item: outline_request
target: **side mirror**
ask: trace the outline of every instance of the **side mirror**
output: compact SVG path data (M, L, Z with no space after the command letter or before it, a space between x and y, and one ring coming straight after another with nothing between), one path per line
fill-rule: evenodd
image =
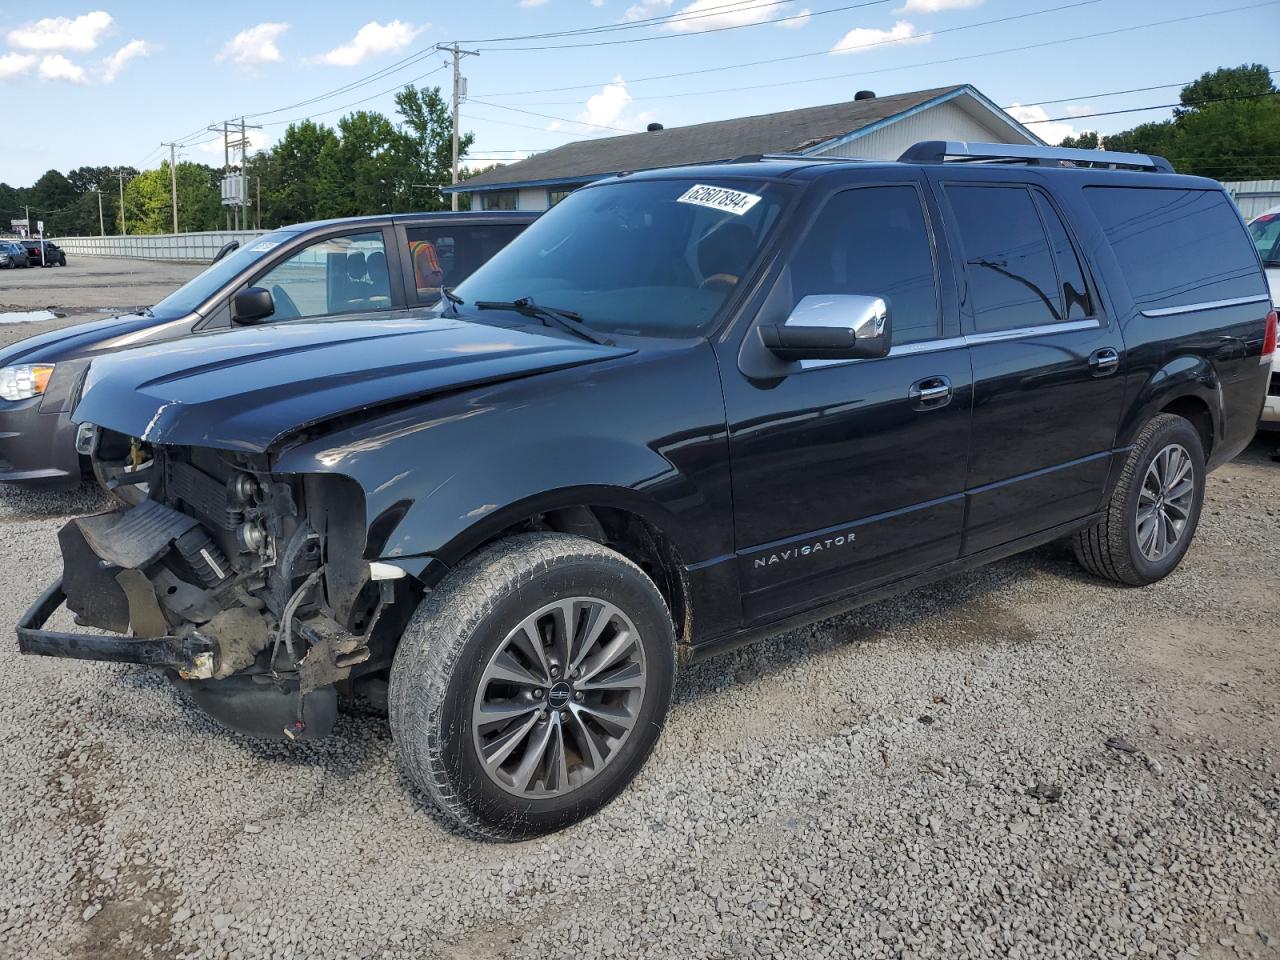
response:
M887 356L891 346L892 331L889 307L883 297L833 294L805 296L794 308L784 324L761 325L758 329L763 345L782 360L792 361L810 359L875 359Z
M261 287L248 287L237 293L232 300L232 321L241 324L253 324L271 316L276 311L271 291Z

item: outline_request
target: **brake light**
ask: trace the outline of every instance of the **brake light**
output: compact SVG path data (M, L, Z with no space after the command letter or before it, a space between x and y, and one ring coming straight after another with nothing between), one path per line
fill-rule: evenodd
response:
M1272 310L1267 317L1267 325L1262 350L1262 359L1265 361L1273 355L1277 347L1277 337L1278 315L1276 310Z

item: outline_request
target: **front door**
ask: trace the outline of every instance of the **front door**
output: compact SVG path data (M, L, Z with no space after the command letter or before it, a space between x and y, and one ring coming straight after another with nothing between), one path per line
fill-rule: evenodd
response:
M1029 183L958 181L950 174L937 174L951 217L951 245L963 267L962 317L974 370L974 402L964 554L976 553L1087 516L1099 507L1109 468L1122 404L1124 345L1117 326L1101 309L1099 296L1055 202L1039 187Z
M932 232L926 190L915 178L845 189L828 198L782 270L756 322L781 322L805 295L860 294L882 296L889 304L894 345L889 357L873 360L796 362L785 376L763 380L744 375L730 349L721 357L730 441L737 561L746 623L762 622L956 558L960 545L971 398L971 375L967 349L959 334L950 275Z

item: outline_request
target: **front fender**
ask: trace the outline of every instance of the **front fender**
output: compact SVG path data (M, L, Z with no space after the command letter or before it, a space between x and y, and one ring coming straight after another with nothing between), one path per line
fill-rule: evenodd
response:
M662 530L687 564L728 553L732 550L727 445L719 380L710 345L702 341L643 352L623 363L572 368L443 396L355 424L280 451L272 469L284 473L339 473L353 478L364 490L368 529L365 558L394 560L430 555L451 566L479 544L531 515L569 506L612 506L637 514Z

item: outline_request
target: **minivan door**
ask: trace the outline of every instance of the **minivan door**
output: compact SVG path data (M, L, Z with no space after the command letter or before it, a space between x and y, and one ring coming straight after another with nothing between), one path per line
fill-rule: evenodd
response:
M736 343L721 359L729 434L738 574L746 623L764 622L952 560L960 550L972 383L967 349L959 334L952 280L933 233L925 183L907 173L901 181L858 185L829 196L791 251L754 323L781 323L806 295L858 294L882 297L889 305L894 343L889 356L880 359L796 361L783 376L762 379L746 373ZM754 348L752 327L741 350Z
M963 171L935 172L949 221L949 242L961 273L962 317L974 372L974 403L964 555L973 554L1087 516L1099 508L1107 477L1122 406L1124 345L1117 323L1106 315L1079 248L1057 206L1045 191L1030 182L990 181L990 173L965 180Z

